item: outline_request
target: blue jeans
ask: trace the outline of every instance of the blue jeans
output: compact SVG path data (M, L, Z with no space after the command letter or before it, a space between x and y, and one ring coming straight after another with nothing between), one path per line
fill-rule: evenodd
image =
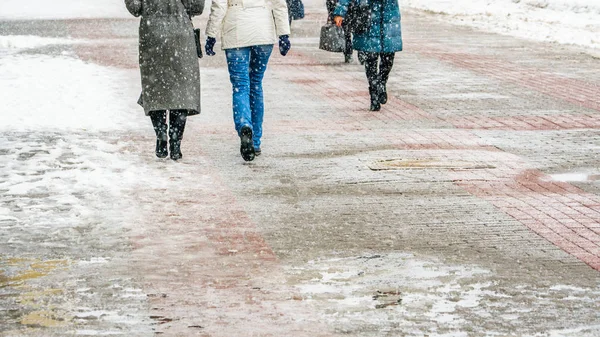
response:
M236 130L240 136L240 131L243 126L250 126L253 131L253 142L256 149L260 149L262 133L262 127L264 112L264 104L262 82L267 65L269 59L273 49L273 45L260 45L255 46L231 49L225 50L227 59L229 73L233 91L233 116Z

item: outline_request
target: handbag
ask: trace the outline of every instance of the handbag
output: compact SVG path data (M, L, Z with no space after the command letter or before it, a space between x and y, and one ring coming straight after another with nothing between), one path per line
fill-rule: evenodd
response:
M348 25L351 29L353 33L364 34L370 30L372 15L370 6L368 0L355 0L350 3L347 14L346 18L348 21Z
M194 36L198 58L202 58L203 57L203 53L201 45L201 29L194 29Z
M332 23L328 21L327 24L321 27L319 49L331 52L343 52L345 49L345 39L343 27L339 27Z

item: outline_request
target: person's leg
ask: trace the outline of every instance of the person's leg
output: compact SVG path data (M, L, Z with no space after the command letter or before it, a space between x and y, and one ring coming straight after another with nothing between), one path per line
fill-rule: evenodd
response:
M245 161L250 161L254 159L255 153L253 143L252 120L250 104L250 75L249 65L250 61L251 47L245 47L243 48L229 49L225 50L227 59L229 73L233 91L233 115L235 126L241 141L240 152Z
M290 27L291 29L291 25L293 20L292 16L291 9L292 4L290 0L286 0L286 4L288 9L288 19Z
M230 49L225 50L232 89L232 96L233 116L235 128L239 135L243 126L251 126L250 93L249 66L250 54L251 48L249 47L242 48Z
M352 33L350 25L347 22L347 20L344 20L342 26L344 30L345 40L345 48L344 53L345 59L345 63L351 63L352 61L353 50L352 37Z
M167 130L168 128L166 122L166 111L153 111L149 113L157 139L155 152L156 156L160 158L164 158L168 156L168 152L167 145L168 145Z
M333 15L337 2L336 0L326 0L326 5L328 13L328 21L333 23L334 19Z
M345 40L346 44L344 53L345 57L345 63L351 63L353 59L353 50L352 39L352 35L350 31L345 31Z
M169 114L169 121L170 155L171 159L176 160L182 158L181 147L181 142L182 140L187 118L187 110L171 110Z
M260 151L262 132L262 128L264 112L264 104L262 83L269 59L273 49L273 45L263 45L259 46L253 46L252 49L250 59L250 103L252 119L253 139L253 144L256 150Z
M395 55L395 53L382 53L380 56L379 79L380 81L380 103L384 105L387 101L387 82L393 66Z
M370 100L371 102L370 111L380 111L380 106L378 94L379 78L378 69L378 65L379 53L360 52L364 61L366 75L369 85Z

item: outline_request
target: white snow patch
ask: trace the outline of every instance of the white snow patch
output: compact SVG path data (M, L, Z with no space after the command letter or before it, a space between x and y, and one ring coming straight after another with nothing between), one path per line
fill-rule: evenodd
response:
M18 220L17 218L10 215L11 213L10 209L4 207L0 207L0 221L14 221Z
M568 285L555 285L550 288L550 290L559 291L563 290L579 292L584 292L588 290L578 287L576 287Z
M89 330L85 330L81 329L83 330L78 330L74 333L77 335L96 336L105 336L118 335L122 335L125 333L118 331L105 331Z
M123 290L124 292L124 294L120 296L123 298L138 298L143 300L147 298L146 294L140 289L131 288L127 288Z
M546 41L577 45L594 48L600 48L600 1L594 0L403 0L403 4L409 7L425 10L444 15L440 17L455 23L474 27L489 31L542 41Z
M117 314L114 312L112 312L100 310L94 310L96 311L91 311L81 312L74 315L75 318L82 319L91 319L89 318L99 319L104 316Z
M566 173L556 174L550 175L550 178L555 181L564 182L586 182L592 180L599 180L600 178L599 174L579 172L580 173Z
M131 74L125 70L108 68L67 57L53 57L41 55L11 55L0 59L0 91L2 95L0 99L0 117L4 121L0 125L0 130L9 131L26 131L50 129L54 131L58 130L73 129L96 131L136 129L144 117L142 109L135 105L136 93L132 92L130 84Z
M127 10L122 0L29 0L25 1L19 0L2 0L0 3L0 19L22 20L43 19L63 19L86 18L130 18L132 17Z
M476 308L484 297L502 297L489 289L493 285L488 282L480 282L474 281L478 276L488 274L487 270L469 266L447 266L428 261L420 260L409 254L395 253L379 257L335 259L309 262L304 271L319 272L321 277L301 282L296 287L303 299L318 306L320 302L327 303L325 308L326 316L331 324L338 325L343 330L351 330L362 324L385 324L391 320L399 321L391 318L394 312L407 316L431 317L431 319L447 326L459 326L463 321L456 312L461 308ZM412 322L409 318L401 323L409 327ZM300 270L289 270L293 274L298 274Z
M69 39L63 38L57 38L43 37L31 35L8 35L6 36L0 36L0 51L18 51L22 50L27 49L37 48L49 45L64 45L78 43L82 42L82 40Z
M89 310L89 308L78 308L78 312L74 314L74 318L79 319L95 319L113 323L128 325L136 323L136 320L132 318L134 315L123 315L123 313L119 311L95 310ZM107 331L108 334L116 334L112 332ZM104 336L104 332L99 334ZM96 333L91 333L92 335L96 335ZM95 331L93 330L85 330L88 331ZM117 334L121 334L119 331Z
M584 326L576 328L557 330L551 330L545 333L541 333L533 335L535 337L593 337L598 336L598 332L600 332L600 325L592 325L588 326Z
M78 264L81 265L102 264L104 264L109 263L110 259L111 258L99 257L93 257L88 261L79 261Z

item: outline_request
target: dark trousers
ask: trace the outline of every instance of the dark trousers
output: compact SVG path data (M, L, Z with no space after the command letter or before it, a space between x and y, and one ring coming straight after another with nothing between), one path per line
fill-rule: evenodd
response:
M167 126L166 116L167 112L165 109L161 111L152 111L150 114L151 120L158 140L167 142L167 133L172 142L181 142L185 127L187 118L187 110L169 110L169 126Z
M382 53L362 52L358 52L362 55L358 55L365 61L364 63L367 77L369 84L370 92L378 91L385 91L387 82L394 63L395 53Z
M344 55L351 56L353 53L352 35L351 28L347 23L347 20L343 20L342 27L343 28L345 37L345 46ZM326 0L326 4L328 12L328 16L329 22L334 22L334 17L333 13L337 4L337 0Z

